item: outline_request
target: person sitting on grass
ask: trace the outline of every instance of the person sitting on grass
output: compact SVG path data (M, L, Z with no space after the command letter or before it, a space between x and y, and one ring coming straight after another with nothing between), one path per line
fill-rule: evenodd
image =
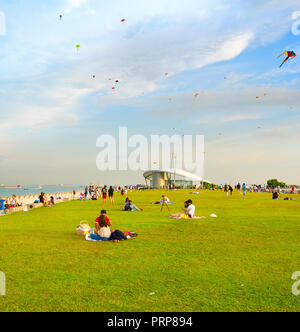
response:
M107 216L107 211L102 209L100 217L97 218L95 224L95 234L100 236L101 238L108 239L110 238L112 232L110 228L112 225L111 219Z
M273 194L273 200L278 200L280 195L277 191L274 191Z
M185 202L185 208L183 210L184 213L179 213L172 215L170 215L170 218L177 219L191 219L195 217L195 211L196 209L191 200L189 200Z
M96 236L91 234L91 238L97 240L118 242L123 240L127 240L127 238L121 231L117 230L111 230L112 224L111 220L107 215L107 211L102 209L100 217L99 216L96 220L95 227L95 232Z
M124 210L125 211L143 211L143 210L138 208L136 205L132 204L132 201L128 199L127 201L127 198L125 203Z

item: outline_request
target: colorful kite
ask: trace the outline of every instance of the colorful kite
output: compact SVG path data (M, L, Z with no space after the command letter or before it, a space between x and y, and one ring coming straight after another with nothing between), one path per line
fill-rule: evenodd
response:
M290 59L295 58L297 56L294 51L286 51L277 58L279 58L283 56L284 55L286 55L286 58L280 66L279 68L281 68L284 64L286 62Z
M59 16L61 21L63 16L61 15L60 15Z
M77 52L78 52L80 47L79 43L77 46L76 44Z
M195 103L199 95L199 93L195 93L194 96L194 101L193 102Z
M121 22L121 23L125 23L126 21L126 19L122 19Z

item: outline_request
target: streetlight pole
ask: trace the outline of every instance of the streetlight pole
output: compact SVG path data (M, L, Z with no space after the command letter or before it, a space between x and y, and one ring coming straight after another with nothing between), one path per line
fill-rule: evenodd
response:
M174 190L176 186L176 155L174 152Z
M204 183L205 169L205 156L206 152L203 152L204 157L202 158L204 158L203 163L203 168L202 183L202 190L204 190Z

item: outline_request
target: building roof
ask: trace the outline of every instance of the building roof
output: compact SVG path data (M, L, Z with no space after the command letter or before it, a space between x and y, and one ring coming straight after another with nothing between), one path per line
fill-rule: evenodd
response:
M186 171L178 169L170 169L166 170L150 170L144 173L144 175L145 179L150 180L152 180L152 176L154 172L164 173L175 174L175 175L183 177L189 180L200 182L202 182L203 180L203 178L192 173L190 173ZM208 183L212 183L210 181L204 180L204 182Z

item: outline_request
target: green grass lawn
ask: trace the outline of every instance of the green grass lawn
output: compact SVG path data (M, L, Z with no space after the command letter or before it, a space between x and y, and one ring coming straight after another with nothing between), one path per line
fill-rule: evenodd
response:
M173 311L300 311L300 298L293 295L291 289L294 282L291 278L293 273L300 270L300 200L292 201L272 201L270 194L249 194L245 200L237 191L233 197L227 198L224 193L204 192L197 196L191 196L189 191L168 192L168 197L177 204L170 208L175 213L181 210L182 202L190 198L194 200L198 216L207 216L207 219L188 221L169 220L167 210L160 214L160 206L149 205L152 201L160 199L162 191L150 191L142 193L134 193L129 196L144 212L127 213L120 210L124 200L117 194L116 200L117 206L113 208L107 207L115 229L133 231L139 234L138 238L120 243L88 242L75 234L75 229L81 220L87 220L92 226L102 207L102 202L83 202L77 201L59 204L52 208L43 208L24 213L18 213L0 218L0 270L7 275L7 296L0 296L0 311ZM218 214L218 219L208 218L211 213Z

